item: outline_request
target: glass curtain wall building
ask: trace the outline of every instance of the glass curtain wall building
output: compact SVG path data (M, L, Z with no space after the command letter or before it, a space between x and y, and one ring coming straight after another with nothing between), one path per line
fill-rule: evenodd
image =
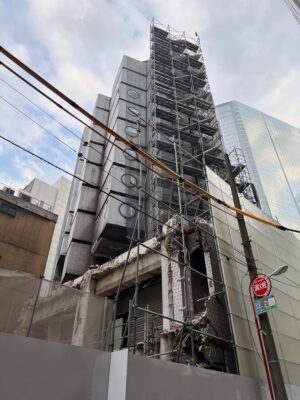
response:
M235 100L216 106L217 115L226 150L229 154L234 148L242 149L251 178L256 188L261 207L264 211L275 218L283 225L300 229L300 130L295 127L239 102Z

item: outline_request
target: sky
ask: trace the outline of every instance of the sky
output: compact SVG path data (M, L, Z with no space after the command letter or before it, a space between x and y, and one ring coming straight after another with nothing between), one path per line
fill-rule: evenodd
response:
M153 17L164 25L169 24L178 31L184 30L191 35L199 34L212 93L216 104L232 100L238 100L291 124L300 127L300 26L283 0L171 0L167 1L155 0L0 0L0 44L90 112L99 92L110 96L112 84L123 54L145 61L149 55L149 26ZM82 126L47 101L1 67L0 72L0 134L73 173L79 141L73 134L82 135ZM37 177L51 184L60 176L61 172L14 147L0 138L0 182L15 188L23 187L32 179ZM55 134L75 151L54 140L50 134ZM1 55L2 62L12 65L6 58ZM59 121L62 126L49 116Z

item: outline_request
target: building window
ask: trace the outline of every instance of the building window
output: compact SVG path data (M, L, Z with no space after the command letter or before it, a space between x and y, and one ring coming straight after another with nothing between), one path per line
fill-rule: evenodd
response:
M128 96L132 98L137 99L140 97L140 94L136 91L132 89L129 89L127 92Z
M12 217L15 217L16 215L16 208L12 207L5 203L1 203L0 206L0 212L1 212L8 215Z
M140 113L139 112L136 108L132 107L128 107L127 110L129 114L133 116L138 117Z
M121 215L125 218L133 218L136 214L136 210L132 207L126 204L121 204L119 208L119 211Z
M121 180L124 185L131 188L136 186L137 185L137 181L136 177L130 174L124 174L123 176L122 174Z
M138 136L139 133L137 129L131 126L127 126L125 129L126 134L131 137L135 137Z
M137 153L133 150L128 149L128 151L127 149L124 153L125 158L131 161L135 161L135 160L137 157Z

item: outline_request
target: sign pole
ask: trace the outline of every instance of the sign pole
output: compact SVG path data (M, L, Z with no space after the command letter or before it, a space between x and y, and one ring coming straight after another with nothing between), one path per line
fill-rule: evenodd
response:
M252 307L255 321L255 324L257 332L261 350L264 367L267 379L268 386L271 397L271 400L275 400L272 384L271 379L270 372L268 366L267 358L262 338L261 331L255 309L252 294L252 290L251 290L253 283L254 282L256 278L254 278L249 284L249 294Z
M261 331L263 331L263 341L267 364L266 375L268 370L273 390L272 392L270 389L271 399L282 400L288 400L280 365L269 319L267 313L259 314L259 324L257 330L259 338L261 338ZM248 234L244 216L241 214L236 213L237 219L242 240L243 247L247 264L248 271L251 282L257 277L257 269L251 245L251 241ZM240 201L233 173L228 154L225 153L225 161L228 175L228 179L231 189L234 204L236 208L241 208ZM249 286L251 303L254 310L255 319L256 317L251 291L251 286Z

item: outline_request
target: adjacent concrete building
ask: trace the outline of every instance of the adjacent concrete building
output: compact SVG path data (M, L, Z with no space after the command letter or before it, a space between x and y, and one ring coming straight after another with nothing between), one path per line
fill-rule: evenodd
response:
M300 147L300 129L295 127L239 102L231 101L217 106L216 110L226 150L230 154L236 147L243 153L250 176L252 182L255 186L261 208L265 212L277 219L282 224L296 229L300 229L300 163L299 159Z
M52 280L54 276L56 265L58 259L60 248L60 242L63 231L63 225L68 204L71 182L64 177L60 177L53 185L51 185L37 178L34 179L20 192L28 196L41 207L55 213L58 217L53 234L48 256L44 274L46 279Z
M57 219L57 215L52 212L33 204L28 196L20 193L16 197L13 190L6 188L6 190L0 190L0 267L9 269L25 271L35 275L44 275L47 260L50 246Z

